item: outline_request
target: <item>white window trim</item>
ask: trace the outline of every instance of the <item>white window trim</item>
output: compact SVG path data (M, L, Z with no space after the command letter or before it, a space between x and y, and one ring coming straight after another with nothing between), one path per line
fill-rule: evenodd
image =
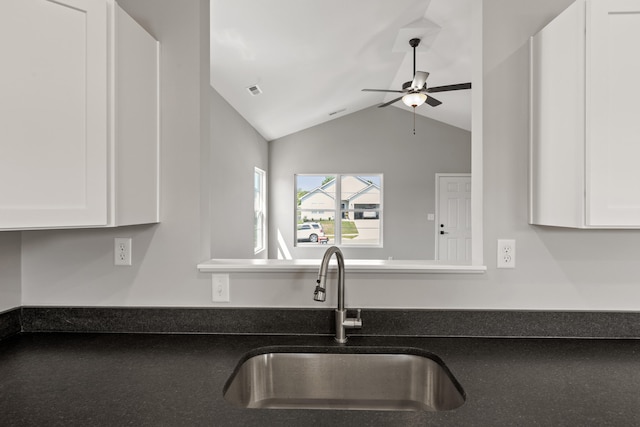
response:
M254 198L254 217L255 219L255 213L259 211L262 213L261 220L261 224L254 223L254 238L258 227L261 229L261 238L257 240L262 244L257 246L257 242L254 240L254 254L256 255L266 250L267 248L267 205L266 203L267 199L266 195L267 187L266 179L267 180L266 172L258 167L254 167L254 197L255 197L256 188L255 184L256 176L259 177L260 188L258 193L259 195L259 208L256 209Z

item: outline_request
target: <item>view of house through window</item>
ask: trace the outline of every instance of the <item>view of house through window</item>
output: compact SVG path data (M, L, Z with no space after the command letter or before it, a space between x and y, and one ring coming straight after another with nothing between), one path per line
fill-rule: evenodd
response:
M256 167L254 170L254 253L256 254L266 249L266 172Z
M327 244L345 246L365 246L378 247L382 246L382 174L359 175L347 174L301 175L295 175L296 201L297 199L296 218L297 224L295 240L297 245L312 245Z

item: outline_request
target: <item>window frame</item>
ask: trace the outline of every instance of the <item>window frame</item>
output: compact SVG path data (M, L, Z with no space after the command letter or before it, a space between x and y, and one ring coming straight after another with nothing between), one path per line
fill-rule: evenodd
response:
M294 207L293 242L295 247L327 247L324 245L316 245L309 242L298 242L297 227L302 219L301 214L302 210L298 204L298 177L315 177L322 178L332 177L335 181L335 188L334 203L332 209L323 209L324 212L332 212L331 218L334 223L334 230L333 245L344 248L380 249L384 247L383 237L384 233L384 174L380 172L376 173L298 173L294 174ZM370 211L375 210L377 214L378 225L378 238L377 243L349 244L345 244L342 231L342 221L337 220L343 218L343 213L350 212L354 217L356 212ZM348 202L345 206L343 199L342 181L344 177L354 177L358 178L367 177L374 177L379 180L379 184L372 182L378 189L380 194L378 208L374 209L370 209L350 208Z
M266 171L254 166L254 191L254 248L254 256L268 249L267 248L267 178Z

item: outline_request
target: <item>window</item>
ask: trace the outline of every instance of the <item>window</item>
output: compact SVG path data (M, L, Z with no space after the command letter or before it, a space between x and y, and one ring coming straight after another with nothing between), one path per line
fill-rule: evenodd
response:
M256 167L254 170L254 253L256 254L266 249L266 172Z
M382 174L370 174L364 175L342 174L304 175L300 174L295 176L296 200L296 219L297 223L295 239L298 246L309 246L321 244L333 244L343 246L382 247Z

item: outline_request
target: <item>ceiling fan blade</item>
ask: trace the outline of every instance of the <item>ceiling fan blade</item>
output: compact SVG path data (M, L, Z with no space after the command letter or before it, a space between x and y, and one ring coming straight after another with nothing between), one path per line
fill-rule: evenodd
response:
M433 87L427 89L426 92L431 93L447 91L462 90L467 89L471 89L471 83L463 83L459 84L456 84L443 86Z
M435 107L441 104L442 104L442 102L430 96L428 96L425 102L427 104L433 107Z
M417 71L411 84L411 87L416 90L421 90L424 86L429 75L429 72Z
M362 91L375 92L381 92L400 93L405 93L404 91L396 90L392 90L374 89L362 89Z
M402 99L402 97L399 97L395 99L386 103L379 105L378 108L380 108L388 106Z

